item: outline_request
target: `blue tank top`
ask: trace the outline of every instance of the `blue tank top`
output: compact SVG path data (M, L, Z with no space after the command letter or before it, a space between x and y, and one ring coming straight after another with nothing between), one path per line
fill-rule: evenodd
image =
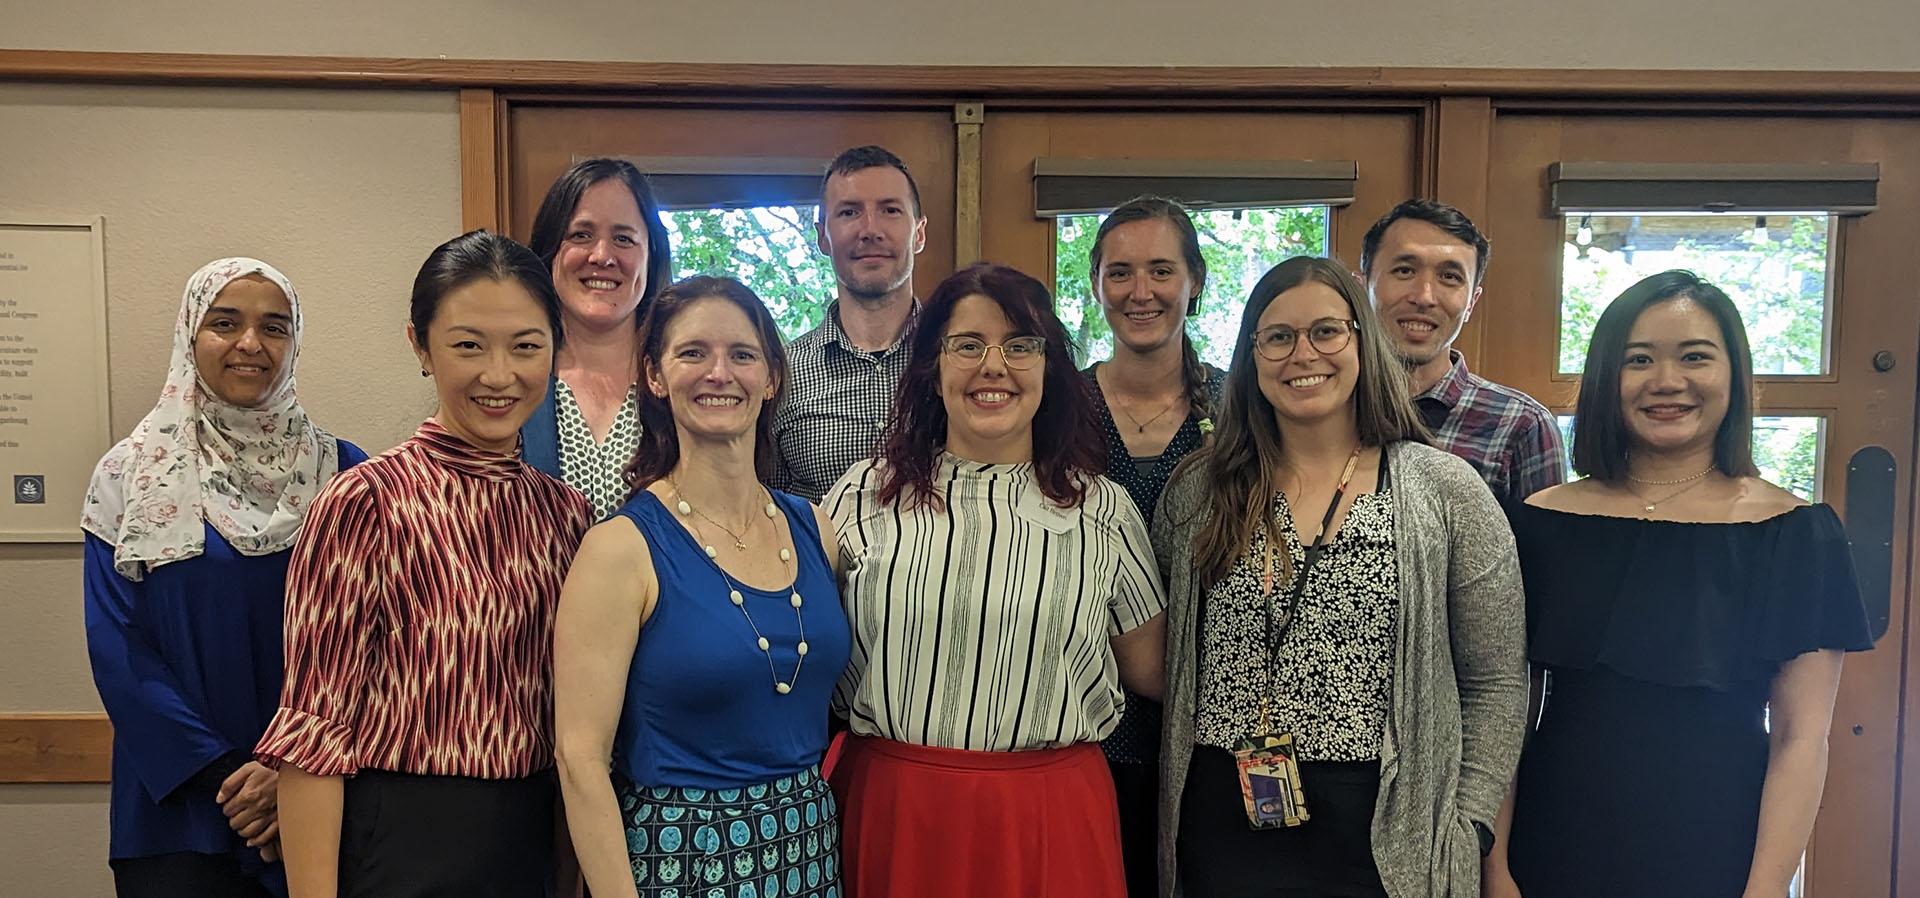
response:
M629 671L622 715L613 747L614 766L637 785L720 789L751 786L796 773L820 762L828 742L827 721L830 696L849 659L850 635L834 574L823 550L814 512L804 498L773 491L796 545L796 580L791 589L758 590L728 579L657 497L643 489L616 513L630 519L646 539L660 588L653 612L641 630ZM772 671L741 608L730 602L729 589L738 587L754 624L771 645ZM795 678L801 623L809 649ZM792 683L787 695L776 692L775 678ZM797 592L803 599L798 621L790 598Z

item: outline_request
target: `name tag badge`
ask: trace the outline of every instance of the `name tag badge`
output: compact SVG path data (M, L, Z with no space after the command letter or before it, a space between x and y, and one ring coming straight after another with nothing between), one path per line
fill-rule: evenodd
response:
M1293 735L1289 733L1271 733L1266 735L1240 740L1233 752L1241 792L1250 827L1257 830L1301 825L1310 819L1302 786Z
M1080 523L1081 511L1080 507L1064 508L1052 502L1035 485L1022 490L1015 503L1015 511L1022 518L1039 526L1052 533L1061 534L1071 531Z

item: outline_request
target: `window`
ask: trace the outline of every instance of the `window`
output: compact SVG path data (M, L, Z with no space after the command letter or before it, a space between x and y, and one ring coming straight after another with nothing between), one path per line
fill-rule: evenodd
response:
M1581 372L1596 319L1621 292L1648 275L1675 268L1689 269L1723 289L1742 311L1757 375L1817 375L1829 372L1830 264L1836 217L1825 213L1753 214L1574 214L1565 215L1558 371L1566 375Z
M1192 213L1209 273L1198 311L1187 323L1187 329L1202 360L1223 369L1229 365L1246 298L1261 276L1274 265L1294 255L1326 256L1331 207L1318 205L1229 210L1200 208ZM1081 363L1108 358L1112 351L1111 331L1091 293L1089 253L1102 215L1075 215L1057 217L1055 264L1056 306L1061 319L1083 352Z
M673 248L674 277L678 279L696 275L733 276L754 290L765 303L784 338L790 340L818 325L835 294L836 284L829 260L817 250L814 238L817 205L667 210L660 214Z
M1825 418L1821 416L1756 416L1753 420L1753 458L1762 478L1810 502L1821 501L1821 483L1824 471ZM1557 420L1569 455L1567 473L1569 479L1574 478L1571 461L1574 415L1558 415Z

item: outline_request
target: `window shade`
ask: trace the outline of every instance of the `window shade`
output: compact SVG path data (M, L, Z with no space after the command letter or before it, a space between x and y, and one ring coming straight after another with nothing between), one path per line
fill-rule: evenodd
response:
M1559 162L1548 167L1550 202L1555 213L1635 211L1742 211L1765 212L1820 211L1845 214L1864 214L1877 208L1878 163L1782 164L1693 164L1589 162Z
M647 175L662 209L671 210L773 206L810 206L819 203L821 181L831 159L802 157L645 157L625 156L621 158L632 163Z
M1033 165L1035 216L1041 218L1106 212L1137 196L1149 194L1172 198L1194 208L1248 208L1308 205L1344 206L1353 203L1358 164L1352 161L1249 161L1094 159L1039 158Z

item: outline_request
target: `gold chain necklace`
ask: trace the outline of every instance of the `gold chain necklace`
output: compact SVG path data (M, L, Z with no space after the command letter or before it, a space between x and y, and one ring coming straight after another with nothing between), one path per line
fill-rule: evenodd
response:
M759 628L746 604L741 584L718 563L716 549L704 539L704 534L694 525L695 534L709 560L728 588L729 602L740 610L754 637L756 646L766 659L776 694L787 695L796 684L809 650L802 612L804 601L798 590L798 578L794 576L793 587L789 589L788 603L794 612L798 633L795 646L796 662L789 677L782 681L771 654L772 644ZM683 517L689 514L697 516L732 534L730 530L699 511L689 503L673 481L668 480L676 498L676 511ZM791 573L797 548L797 543L791 549L783 544L778 553L783 566ZM778 509L770 494L763 511L770 520L778 516ZM736 538L736 546L744 550L745 546Z
M751 514L739 533L701 512L687 501L675 482L669 478L668 483L672 488L677 499L678 510L683 516L691 513L724 531L732 540L736 549L742 551L746 549L744 534L749 533L753 523ZM770 519L774 513L774 507L770 501L767 506L767 514Z
M1122 404L1111 399L1107 402L1110 408L1118 408L1130 421L1135 424L1137 433L1144 433L1145 428L1163 417L1183 399L1185 395L1177 395L1174 399L1167 404L1157 413L1143 422Z
M1123 406L1120 407L1122 412L1135 424L1137 433L1144 433L1146 426L1151 425L1169 412L1179 403L1181 399L1177 398L1164 407L1156 414L1142 422Z
M1680 489L1658 499L1651 499L1632 486L1628 486L1629 491L1644 503L1643 512L1649 514L1654 513L1658 505L1668 502L1694 489L1705 482L1705 478L1716 470L1718 466L1711 466L1696 474L1673 480L1648 480L1628 474L1627 478L1630 482L1650 486L1670 486L1683 485Z

